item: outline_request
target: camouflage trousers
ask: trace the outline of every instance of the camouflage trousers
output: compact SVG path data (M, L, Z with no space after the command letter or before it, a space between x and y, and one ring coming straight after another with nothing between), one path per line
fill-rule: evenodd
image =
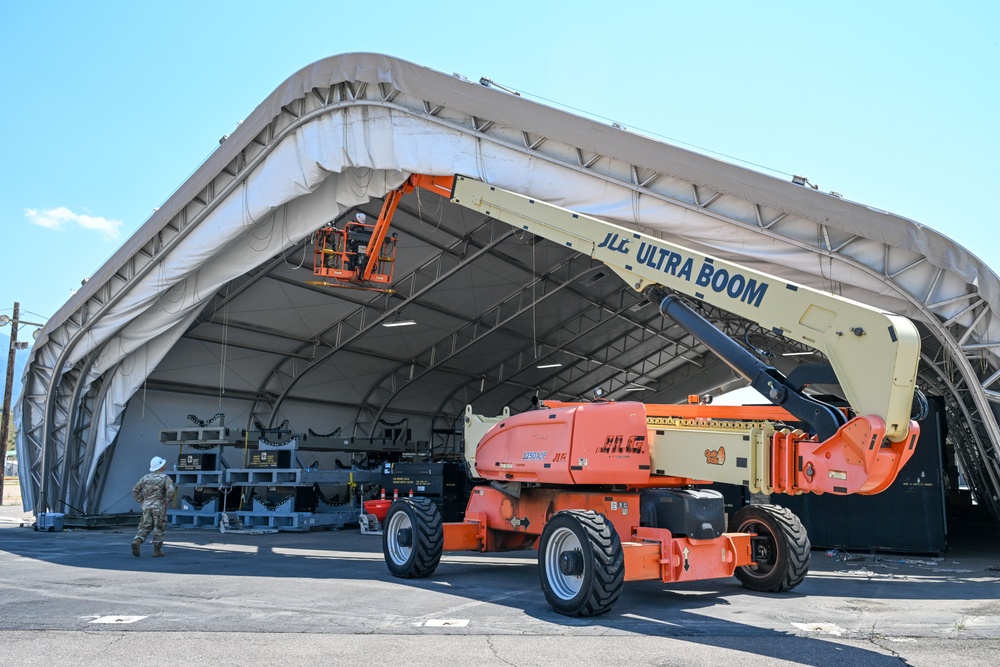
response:
M167 517L165 508L155 508L153 509L144 509L142 515L135 538L139 543L143 542L148 535L152 533L151 543L157 547L162 546Z

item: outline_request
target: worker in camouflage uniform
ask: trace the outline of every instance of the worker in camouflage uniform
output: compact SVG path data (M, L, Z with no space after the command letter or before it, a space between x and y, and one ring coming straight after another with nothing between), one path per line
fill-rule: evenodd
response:
M140 557L140 545L152 531L153 557L164 557L162 549L164 532L166 525L166 509L168 504L173 501L176 491L173 481L164 472L168 463L162 458L157 456L150 460L150 473L142 477L134 486L132 492L133 498L141 505L142 514L137 533L131 545L132 555Z

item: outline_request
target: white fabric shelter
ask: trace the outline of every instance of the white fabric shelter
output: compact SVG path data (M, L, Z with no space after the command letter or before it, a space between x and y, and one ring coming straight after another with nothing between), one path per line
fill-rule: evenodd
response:
M428 193L407 195L393 224L399 243L394 295L309 286L313 232L326 222L344 220L358 209L375 219L383 196L412 173L466 174L517 192L629 226L716 256L909 316L925 333L920 382L926 393L945 397L951 442L978 497L1000 517L1000 429L997 424L1000 285L995 274L965 249L921 224L804 186L794 184L380 54L348 54L325 59L297 72L272 93L47 324L32 350L17 411L21 486L27 509L102 513L128 510L128 489L145 459L168 454L158 442L159 429L181 427L190 413L205 419L220 411L233 429L290 422L293 429L370 436L404 418L415 435L440 452L454 446L454 422L468 402L481 414L525 407L533 394L572 400L601 385L614 397L669 403L694 393L737 387L744 383L600 266L561 247L516 233L500 222L479 218ZM708 309L704 312L734 336L779 353L802 349L726 314ZM393 319L417 320L413 327L382 328Z

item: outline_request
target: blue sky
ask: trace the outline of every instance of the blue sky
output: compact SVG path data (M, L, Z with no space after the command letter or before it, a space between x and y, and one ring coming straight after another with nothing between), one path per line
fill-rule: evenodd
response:
M1000 179L1000 2L804 2L505 2L501 3L325 2L36 2L0 0L0 124L5 130L0 205L6 260L0 290L0 314L19 301L24 319L44 320L54 314L86 277L95 272L245 116L289 75L317 60L344 52L376 51L475 80L483 76L534 97L785 178L801 173L821 188L912 219L953 238L1000 272L997 218L990 197Z

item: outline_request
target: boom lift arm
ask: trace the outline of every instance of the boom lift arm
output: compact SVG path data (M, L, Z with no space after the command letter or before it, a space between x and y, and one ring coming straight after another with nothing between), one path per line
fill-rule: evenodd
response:
M887 487L912 453L919 429L910 418L920 349L919 334L914 325L904 317L764 273L460 175L452 177L414 175L387 197L372 240L375 245L384 237L401 196L419 187L447 197L453 202L600 260L660 308L661 312L699 339L775 405L786 410L793 420L807 424L812 435L800 431L788 436L771 432L771 441L759 445L768 451L756 457L758 470L748 486L771 492L875 493ZM810 396L774 368L759 360L688 306L678 294L697 298L825 353L855 416L849 420L842 411ZM376 258L372 257L361 276L368 275ZM662 485L664 480L653 480L638 486ZM474 451L466 451L474 470Z
M471 178L455 176L451 201L574 249L606 264L641 294L649 287L662 286L706 302L825 353L851 406L858 414L876 416L885 422L885 435L891 442L907 441L920 346L919 332L908 319L848 299L800 285L594 218L491 186ZM781 406L790 392L764 385L762 394ZM661 307L667 295L660 290L649 293ZM755 383L756 372L741 368L735 369ZM733 364L733 354L723 353L727 363ZM667 305L669 311L680 301L674 298ZM729 350L739 346L730 341Z

